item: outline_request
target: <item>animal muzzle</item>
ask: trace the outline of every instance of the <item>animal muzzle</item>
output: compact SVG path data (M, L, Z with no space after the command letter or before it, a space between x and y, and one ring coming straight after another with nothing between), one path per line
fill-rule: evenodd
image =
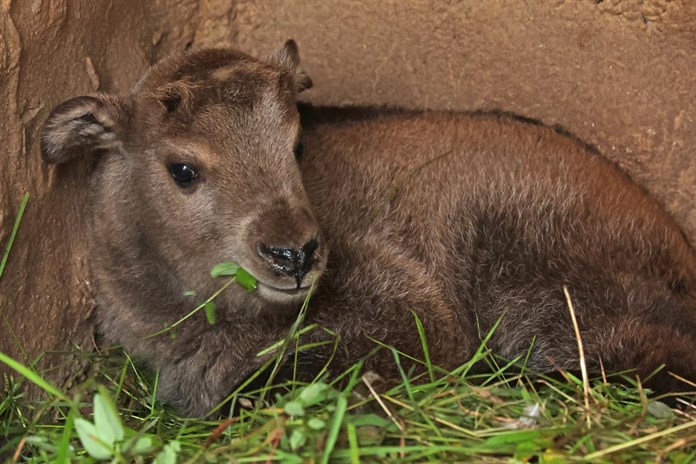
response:
M315 261L315 253L319 247L321 238L317 237L310 240L300 247L296 248L284 246L270 245L260 242L257 244L257 254L272 267L278 273L294 278L297 289L301 288L304 277L310 272Z
M325 268L327 251L316 220L307 206L290 207L286 202L279 201L259 215L251 224L247 232L247 264L252 267L248 270L257 277L261 283L275 291L293 294L307 290L313 281L321 275Z

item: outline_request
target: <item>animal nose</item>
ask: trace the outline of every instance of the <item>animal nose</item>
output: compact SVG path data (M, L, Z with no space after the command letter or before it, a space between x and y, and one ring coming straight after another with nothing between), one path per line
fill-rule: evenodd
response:
M318 239L312 239L300 248L294 248L278 246L271 246L261 243L258 244L257 249L259 256L270 263L272 267L278 271L295 279L298 288L300 288L303 278L310 270L312 266L315 252L319 246Z

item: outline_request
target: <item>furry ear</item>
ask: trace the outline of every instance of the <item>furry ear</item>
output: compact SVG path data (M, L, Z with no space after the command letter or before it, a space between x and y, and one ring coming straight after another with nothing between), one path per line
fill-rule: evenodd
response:
M299 54L297 45L295 41L290 39L280 48L275 51L266 61L269 64L286 69L291 72L294 79L295 89L298 93L304 90L311 88L313 84L311 79L305 71L301 68Z
M59 105L51 112L43 126L41 140L41 156L46 163L57 164L69 161L83 154L111 148L119 143L124 123L127 117L127 112L124 105L115 97L106 95L86 96L73 98Z

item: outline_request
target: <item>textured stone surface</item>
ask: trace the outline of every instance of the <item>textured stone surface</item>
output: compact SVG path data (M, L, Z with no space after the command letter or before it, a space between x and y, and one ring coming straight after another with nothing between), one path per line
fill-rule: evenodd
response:
M0 244L5 245L22 194L27 191L33 196L0 286L0 349L24 360L20 342L29 360L47 349L64 349L74 344L89 348L92 331L88 318L92 307L82 232L86 194L84 180L88 162L60 169L43 167L38 154L38 130L48 111L66 98L96 91L125 92L151 63L172 51L190 46L234 46L256 55L268 54L290 36L298 41L305 65L316 85L304 95L313 102L331 104L379 104L442 109L500 108L562 125L599 148L645 186L677 217L694 244L696 240L696 156L696 2L689 0L477 0L425 2L384 1L260 0L113 0L0 0L0 138L2 142L0 197ZM60 381L62 369L51 376Z

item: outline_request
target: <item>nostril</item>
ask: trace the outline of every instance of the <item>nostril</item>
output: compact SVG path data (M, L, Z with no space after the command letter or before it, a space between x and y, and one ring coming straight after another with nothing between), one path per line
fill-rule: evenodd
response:
M309 272L313 264L314 255L319 246L319 240L313 239L303 245L300 249L287 247L269 246L263 243L257 243L257 252L260 257L265 260L277 271L294 278L299 288L305 275Z
M267 256L267 248L263 243L259 242L260 243L257 243L256 249L257 253L260 257L265 259Z
M257 245L257 253L262 259L267 260L272 260L273 258L271 251L271 248L260 242Z
M272 261L273 264L284 267L293 267L298 259L298 250L290 248L277 247L273 246L268 246L262 243L258 243L257 250L258 254L264 259Z
M311 263L314 254L319 246L319 243L317 239L312 239L304 245L301 249L305 261Z

